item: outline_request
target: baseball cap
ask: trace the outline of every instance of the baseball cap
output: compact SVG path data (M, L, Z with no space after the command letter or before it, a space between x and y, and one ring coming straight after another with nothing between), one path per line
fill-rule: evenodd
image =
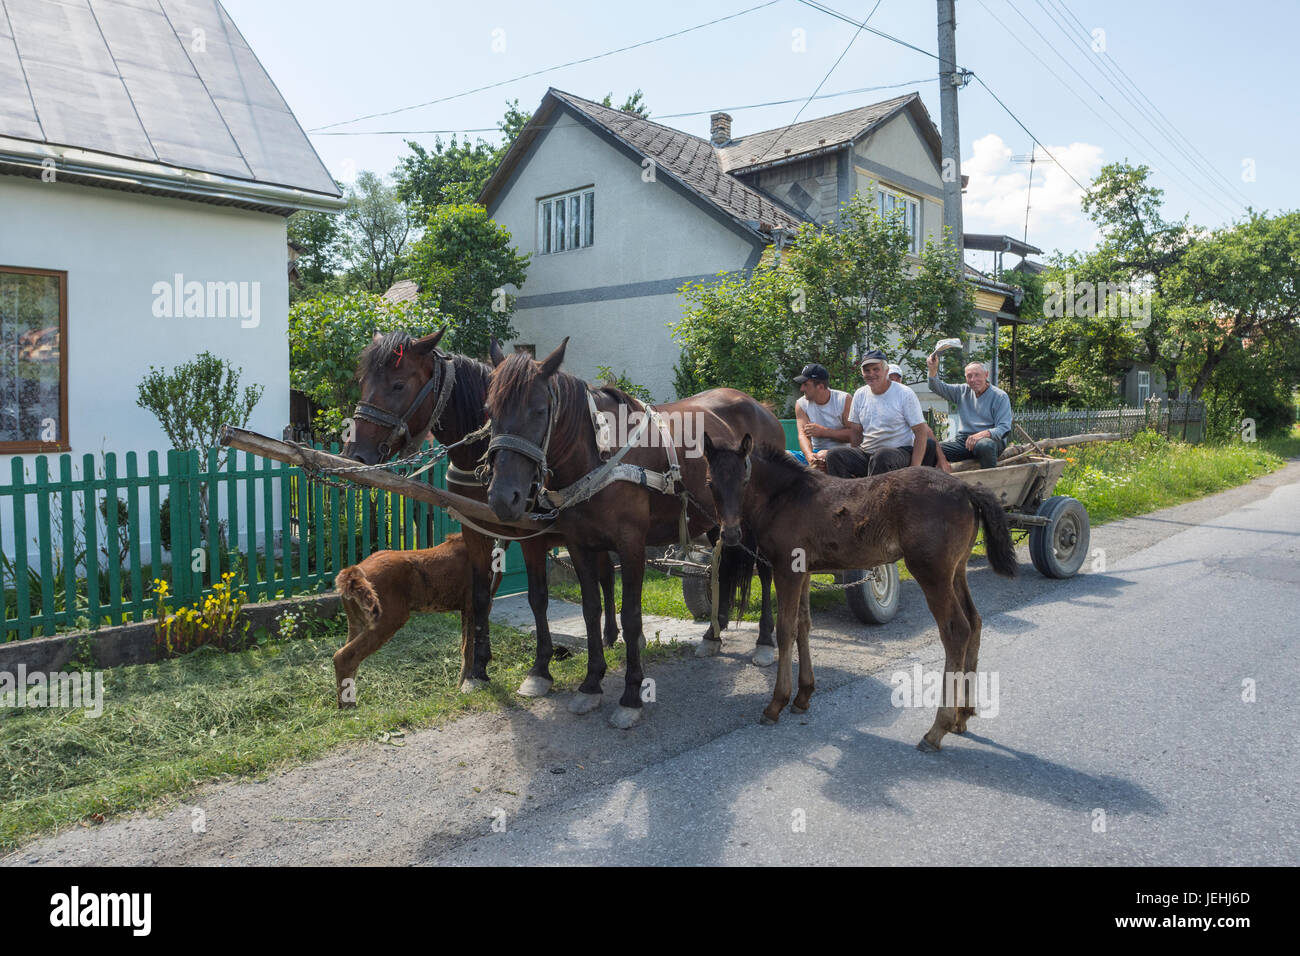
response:
M901 378L902 374L901 369L899 365L895 364L889 364L887 371L887 376L889 375L898 374Z
M865 353L862 357L860 363L861 367L873 362L879 362L882 364L887 364L885 354L876 348Z
M802 384L809 380L814 380L829 381L829 374L826 368L820 364L814 363L810 363L804 367L800 375L794 378L795 383Z

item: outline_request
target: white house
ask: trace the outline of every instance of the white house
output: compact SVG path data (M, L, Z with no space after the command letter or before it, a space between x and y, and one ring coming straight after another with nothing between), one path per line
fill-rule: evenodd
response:
M0 482L8 479L13 457L62 452L87 453L162 450L168 443L153 415L136 406L137 385L152 366L171 367L206 349L242 369L242 383L265 386L249 427L275 435L289 422L286 217L298 209L337 210L343 205L338 189L277 89L223 8L214 0L81 0L8 0L0 6Z
M827 223L853 194L874 187L882 212L901 206L915 251L944 234L941 138L917 93L768 131L733 134L732 116L713 113L709 141L551 88L480 197L492 216L509 229L519 249L534 254L513 321L522 344L542 355L572 335L565 362L575 373L591 378L600 364L623 371L662 401L673 397L673 367L680 353L668 328L681 318L683 302L675 292L684 282L755 267L766 249L808 221Z

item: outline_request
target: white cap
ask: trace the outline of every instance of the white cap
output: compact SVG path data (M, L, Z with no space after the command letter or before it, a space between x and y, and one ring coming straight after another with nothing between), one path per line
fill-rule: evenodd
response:
M898 374L901 379L902 375L900 366L896 364L889 364L887 371L887 375Z

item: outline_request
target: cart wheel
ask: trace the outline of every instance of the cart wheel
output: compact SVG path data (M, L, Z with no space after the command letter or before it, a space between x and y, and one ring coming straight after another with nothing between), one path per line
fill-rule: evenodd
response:
M1088 513L1080 502L1070 496L1052 496L1041 505L1036 514L1048 519L1048 525L1030 528L1029 543L1031 560L1036 569L1045 576L1053 578L1068 578L1077 573L1089 552L1090 532Z
M711 592L710 579L708 575L693 574L683 574L682 579L683 598L687 608L697 620L708 620L711 616Z
M887 624L896 614L899 606L900 590L899 572L896 563L890 563L874 569L874 574L861 570L845 570L842 574L844 584L860 581L859 586L845 589L845 594L848 605L853 614L863 623L873 625Z

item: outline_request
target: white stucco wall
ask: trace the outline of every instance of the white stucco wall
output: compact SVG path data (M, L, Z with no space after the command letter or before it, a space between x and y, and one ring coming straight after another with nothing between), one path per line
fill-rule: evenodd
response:
M170 447L153 414L136 406L137 385L152 365L170 368L207 350L242 369L241 385L262 384L264 392L248 423L251 429L278 437L288 418L287 270L286 223L283 217L180 200L0 175L0 265L67 271L68 336L61 346L67 352L68 436L78 476L84 453L117 452L120 474L124 474L124 452L137 451L144 469L144 453ZM242 327L241 318L162 318L154 316L154 283L171 283L178 272L187 281L255 283L260 296L257 327ZM0 454L0 482L8 483L13 456ZM5 514L5 548L12 547L11 524ZM57 455L49 455L50 473L58 474ZM23 455L29 477L35 455Z
M494 219L508 228L519 251L533 253L525 286L519 291L522 306L511 319L518 332L516 342L535 345L539 358L554 349L566 335L572 336L564 368L586 379L595 378L597 365L607 365L650 389L658 401L674 398L672 369L680 352L667 327L681 318L680 299L670 291L627 290L616 287L738 270L746 265L754 245L666 183L661 172L654 182L643 182L641 165L563 112L558 114L519 172L490 210ZM548 196L595 185L594 244L590 247L546 255L537 255L537 201ZM529 306L529 297L572 292L589 301Z
M942 178L926 143L919 135L908 115L900 113L858 144L855 149L855 165L857 190L865 192L872 181L882 183L896 190L907 193L921 200L920 206L922 241L927 238L939 241L943 230L943 187ZM862 166L863 159L901 173L920 183L908 181Z

